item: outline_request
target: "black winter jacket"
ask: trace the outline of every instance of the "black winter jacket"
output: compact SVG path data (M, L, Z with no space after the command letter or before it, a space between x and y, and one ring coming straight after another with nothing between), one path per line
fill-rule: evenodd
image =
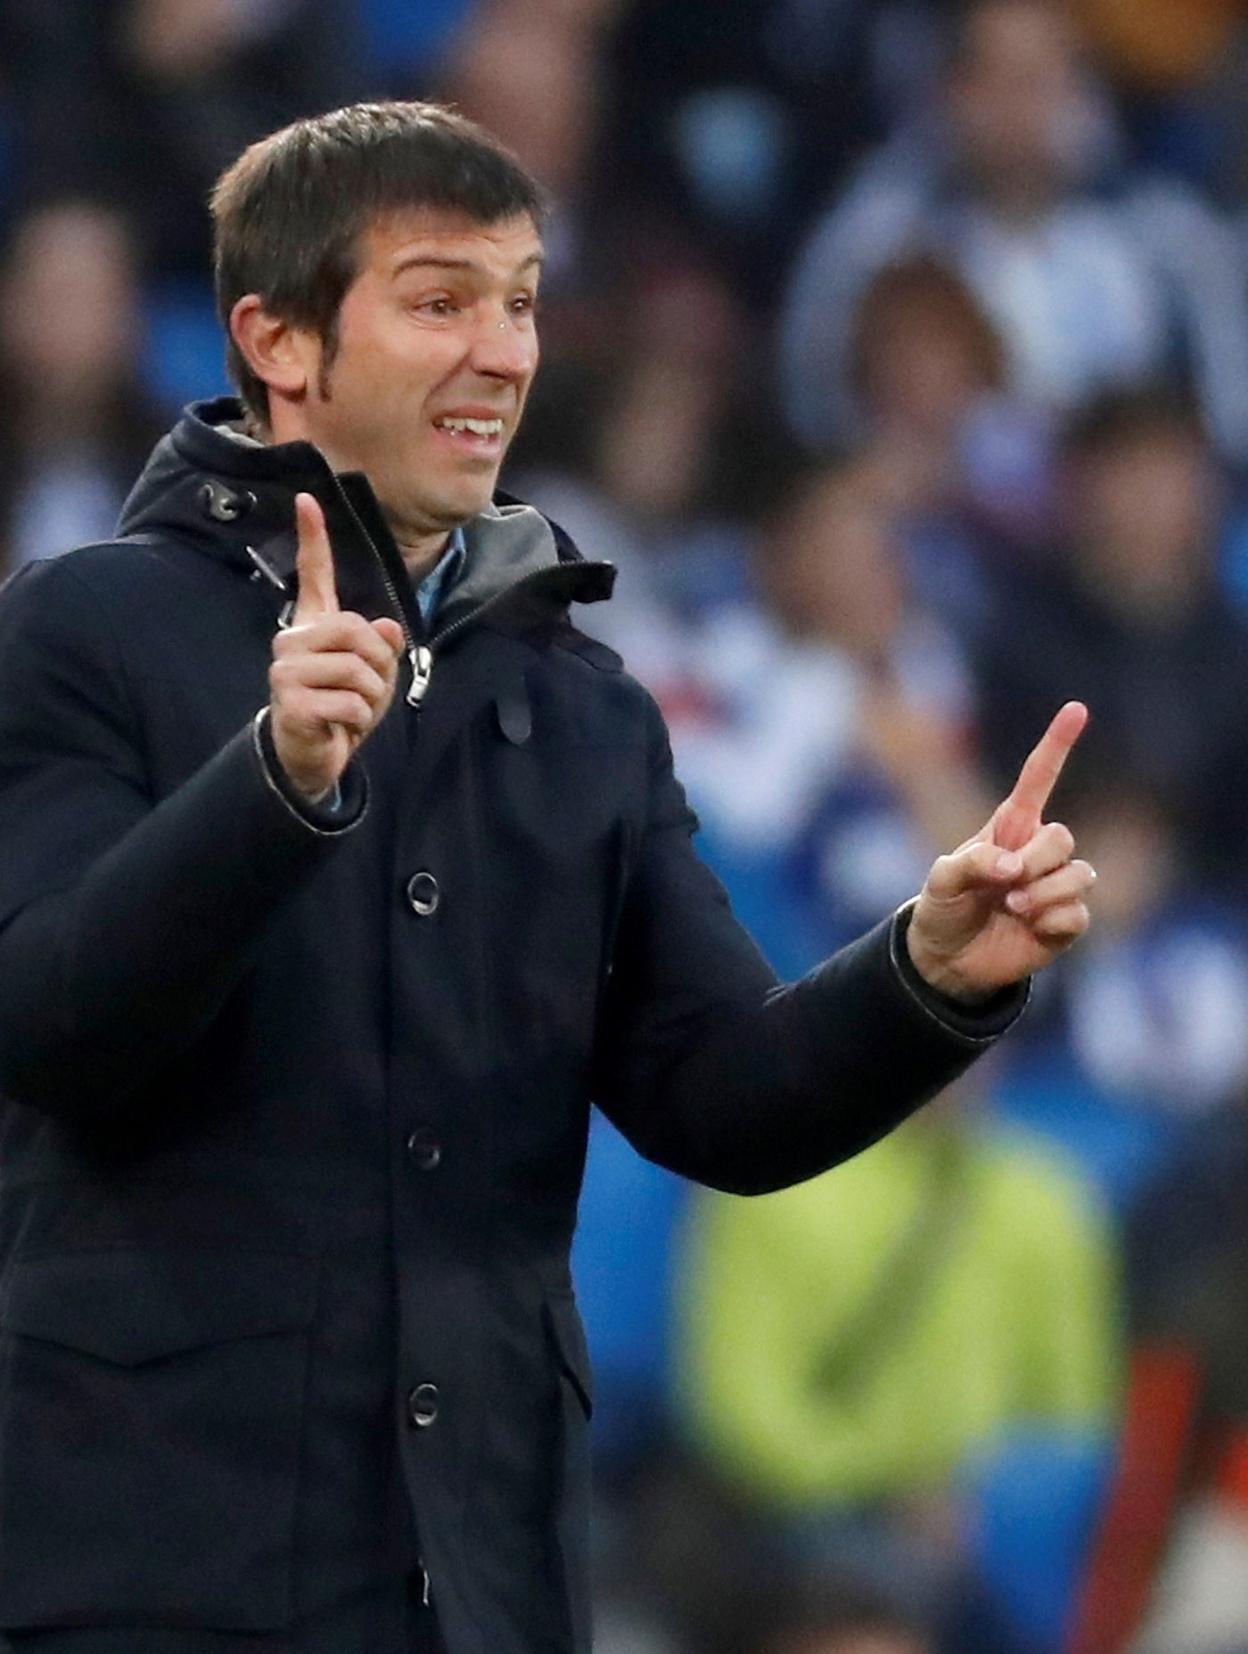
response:
M656 707L610 653L571 628L567 604L606 597L613 579L531 509L504 503L467 525L468 567L427 638L393 541L363 478L335 476L312 446L246 447L217 427L239 411L227 401L191 411L159 446L125 509L119 538L22 571L0 597L0 1087L0 1554L0 1626L113 1625L275 1631L424 1561L449 1654L582 1654L590 1648L584 1567L590 1374L567 1266L592 1097L642 1153L690 1177L743 1193L791 1184L862 1148L949 1081L1016 1013L1021 994L962 1018L925 990L898 952L899 920L882 927L793 986L779 987L689 844L692 826ZM403 617L412 661L388 717L348 770L339 815L300 806L281 785L262 715L272 635L293 592L293 492L309 488L326 508L343 606Z

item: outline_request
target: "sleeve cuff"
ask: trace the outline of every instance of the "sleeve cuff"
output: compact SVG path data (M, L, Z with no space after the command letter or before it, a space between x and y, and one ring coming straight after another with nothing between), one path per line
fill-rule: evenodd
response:
M932 1019L964 1041L977 1046L990 1044L1011 1028L1023 1013L1030 999L1031 979L1002 989L981 1004L969 1005L943 994L926 982L913 963L905 939L914 909L913 899L894 914L889 931L889 950L892 966L902 986L912 1000Z
M272 736L269 709L266 705L257 715L252 724L253 745L266 782L271 790L288 810L309 829L319 835L334 837L350 832L362 819L368 808L367 778L362 766L354 758L348 765L339 782L324 801L313 803L294 788L277 756Z

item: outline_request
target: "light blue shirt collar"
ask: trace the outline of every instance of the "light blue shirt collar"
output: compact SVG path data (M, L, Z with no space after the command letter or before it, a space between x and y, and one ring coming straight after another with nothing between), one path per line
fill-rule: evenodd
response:
M445 551L436 565L416 586L416 596L422 615L427 625L432 622L443 599L459 578L467 555L467 547L462 528L457 527L450 535Z

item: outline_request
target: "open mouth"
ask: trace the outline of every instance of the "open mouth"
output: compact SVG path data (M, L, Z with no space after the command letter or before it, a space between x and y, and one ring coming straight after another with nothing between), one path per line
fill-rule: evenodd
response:
M501 417L441 416L434 420L434 428L458 445L470 451L495 451L501 447L505 424Z

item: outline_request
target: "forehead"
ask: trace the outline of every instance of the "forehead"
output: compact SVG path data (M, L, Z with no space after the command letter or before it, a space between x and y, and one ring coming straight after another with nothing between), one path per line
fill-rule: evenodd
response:
M432 209L416 209L388 215L374 222L361 236L359 273L371 272L386 280L424 258L437 263L461 262L505 278L542 256L542 239L532 219L525 214L484 225L461 213Z

